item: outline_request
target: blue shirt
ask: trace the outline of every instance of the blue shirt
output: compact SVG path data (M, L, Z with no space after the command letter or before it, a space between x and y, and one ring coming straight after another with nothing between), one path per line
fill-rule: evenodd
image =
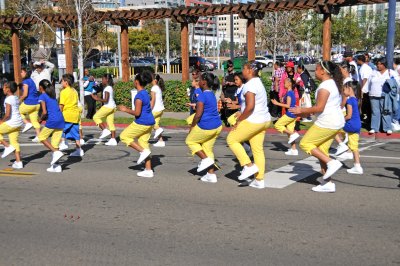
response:
M64 129L65 123L63 115L61 111L60 110L57 100L50 97L45 93L42 93L39 97L39 102L44 102L46 106L48 117L45 126L50 129Z
M202 92L201 88L194 88L196 89L192 89L190 93L190 102L193 103L197 103L197 99L199 97L195 95L200 95ZM196 113L195 112L195 111L193 107L190 107L190 114Z
M295 94L293 90L289 91L288 91L285 98L284 97L284 102L287 103L288 96L291 100L290 104L290 108L297 106L296 105L296 99ZM286 115L291 118L296 118L296 115L295 115L288 110L290 109L286 109Z
M152 112L150 102L150 97L147 91L143 89L137 93L134 99L134 103L138 99L142 101L142 108L141 113L139 116L135 116L136 120L135 121L137 124L150 126L155 124L155 120L153 115Z
M24 99L24 103L27 105L35 105L39 104L38 99L39 101L39 93L34 82L31 78L27 78L29 79L26 79L21 83L28 86L28 92L27 97Z
M201 129L208 130L216 129L222 125L222 123L220 119L218 111L216 98L213 92L209 90L208 90L199 94L197 101L198 102L202 102L204 105L204 110L199 122L198 121L198 125Z
M89 82L88 86L84 88L84 91L91 93L93 93L93 87L95 83L94 81L89 81ZM85 81L89 80L89 77L88 76L84 76L83 81Z
M361 127L361 121L358 106L358 100L354 97L349 97L346 102L346 106L349 105L351 105L352 109L352 117L348 120L347 120L343 129L345 132L352 133L360 133Z

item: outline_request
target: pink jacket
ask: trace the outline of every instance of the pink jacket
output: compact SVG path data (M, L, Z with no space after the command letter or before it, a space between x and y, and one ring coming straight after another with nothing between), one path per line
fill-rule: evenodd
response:
M282 74L279 85L279 97L280 99L284 97L287 92L287 91L284 86L284 82L288 75L286 71ZM294 75L294 80L296 81L299 77L300 79L300 73L299 75L296 71ZM298 90L293 90L295 91L295 95L297 102L299 99L299 97ZM300 85L300 86L304 86L304 83L303 85L301 80Z

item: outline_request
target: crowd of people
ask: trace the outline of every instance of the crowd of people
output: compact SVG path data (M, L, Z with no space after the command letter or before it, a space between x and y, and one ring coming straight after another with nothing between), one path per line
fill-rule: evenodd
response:
M330 178L343 166L339 159L354 159L354 167L346 171L351 174L363 174L358 149L362 114L362 107L367 93L371 104L371 133L379 131L380 121L383 120L383 128L389 135L394 118L398 121L397 103L398 99L398 71L389 70L385 59L378 60L377 69L373 71L363 55L355 64L349 55L343 63L337 64L330 61L322 61L316 64L315 76L320 82L318 88L304 65L299 65L296 70L293 62L289 62L283 67L279 61L275 63L269 102L267 92L259 76L263 64L253 61L246 63L240 73L233 73L233 63L228 61L228 71L222 83L222 94L215 94L221 87L219 78L212 73L192 71L192 86L188 91L190 116L187 120L190 128L185 142L192 153L200 158L196 172L205 172L200 181L217 183L214 145L222 130L222 122L231 127L226 142L242 168L237 180L259 189L265 187L264 178L266 161L263 146L266 129L272 125L274 116L277 120L274 126L279 132L287 134L289 147L286 156L297 156L299 152L296 143L300 137L298 131L300 118L310 122L311 116L315 116L315 121L298 143L301 149L319 160L323 177L319 185L311 189L316 192L336 192L336 187ZM48 172L61 172L62 168L58 161L65 155L62 151L68 149L67 140L74 141L76 148L69 156L84 157L82 127L80 126L82 110L77 91L73 88L74 78L71 74L63 74L61 82L62 88L58 101L54 85L47 79L43 78L37 84L24 68L21 73L24 79L22 83L8 82L4 84L3 91L5 95L5 114L0 123L0 141L5 147L2 158L15 152L15 161L11 167L18 169L23 168L18 141L20 131L25 132L34 127L37 140L53 153ZM164 81L159 75L146 71L136 74L133 80L133 86L137 91L132 108L116 104L114 98L113 77L106 73L101 80L101 97L92 77L85 70L85 101L88 107L87 118L92 119L100 129L100 139L110 138L104 145L117 146L117 139L114 121L115 110L128 113L135 117L134 121L120 133L119 140L139 153L138 164L144 163L144 170L136 174L141 177L152 178L154 174L151 163L151 152L149 141L154 130L155 147L166 147L159 122L164 110L163 97ZM338 141L337 158L330 157L329 150L334 140ZM315 104L302 100L315 91ZM96 102L102 102L101 108L96 111ZM9 142L3 139L4 134L9 134ZM150 95L145 88L151 84ZM388 111L389 105L390 100L392 109ZM21 95L16 95L19 87Z

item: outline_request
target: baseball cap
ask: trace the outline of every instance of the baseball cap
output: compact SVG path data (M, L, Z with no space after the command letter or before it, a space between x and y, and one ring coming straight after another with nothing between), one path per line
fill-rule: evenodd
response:
M286 67L289 67L294 68L295 64L294 66L294 62L290 61L286 63Z

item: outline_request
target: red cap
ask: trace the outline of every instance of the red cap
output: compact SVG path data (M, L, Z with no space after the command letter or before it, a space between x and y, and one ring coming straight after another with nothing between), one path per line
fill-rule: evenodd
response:
M287 61L286 67L290 67L294 68L295 64L294 66L294 62L290 61L288 63Z

